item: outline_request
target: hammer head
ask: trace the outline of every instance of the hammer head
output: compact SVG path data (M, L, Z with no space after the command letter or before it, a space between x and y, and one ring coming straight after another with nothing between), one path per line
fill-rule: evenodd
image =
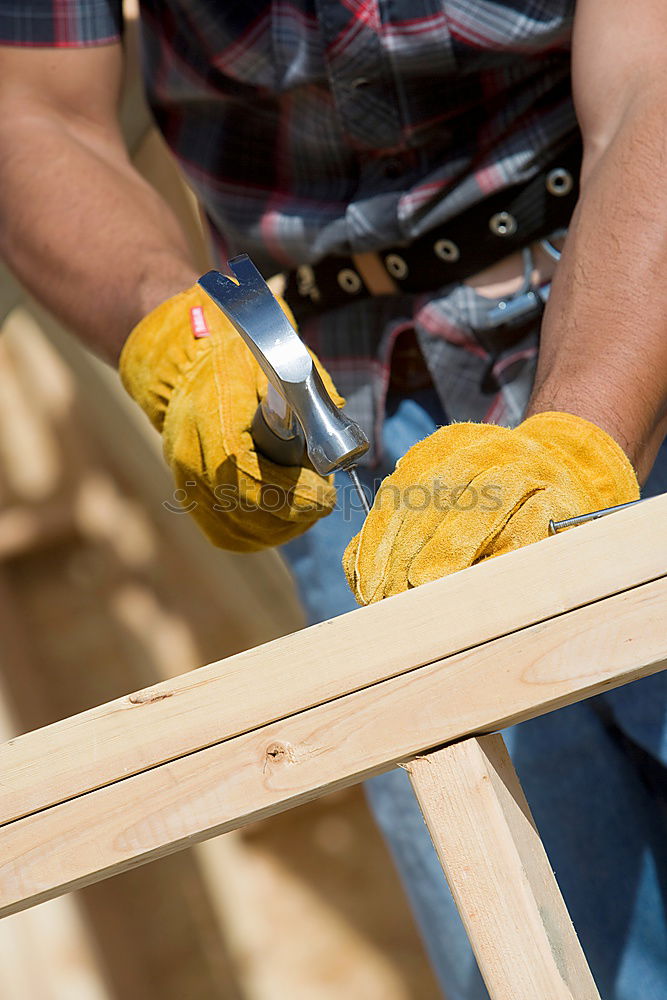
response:
M368 449L369 443L362 429L338 408L327 391L309 353L258 270L247 255L243 254L229 261L229 266L238 282L213 269L197 282L224 313L245 341L268 379L271 390L261 404L262 421L254 420L253 431L259 450L279 464L299 464L298 449L306 450L313 468L322 475L353 466ZM265 424L269 433L255 430Z

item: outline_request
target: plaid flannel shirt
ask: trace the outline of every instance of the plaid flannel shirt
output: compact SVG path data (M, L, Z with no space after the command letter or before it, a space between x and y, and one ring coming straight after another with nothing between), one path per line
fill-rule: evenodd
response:
M574 0L247 0L242 5L213 0L140 0L146 92L157 122L203 205L220 260L246 250L266 274L317 261L327 254L354 253L405 243L452 218L490 194L535 175L557 145L577 128L571 97L569 52ZM413 328L449 418L490 420L511 425L520 420L531 384L536 352L536 330L508 351L496 352L475 334L475 323L488 304L468 287L447 285L429 295L384 297L356 302L306 322L300 331L329 368L352 413L370 431L378 431L389 375L392 347L402 330ZM121 0L0 0L0 43L64 47L110 43L122 33ZM480 388L491 364L502 387L494 394Z

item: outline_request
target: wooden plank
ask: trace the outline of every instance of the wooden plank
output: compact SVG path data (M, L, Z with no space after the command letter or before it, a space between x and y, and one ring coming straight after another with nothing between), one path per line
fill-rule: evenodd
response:
M469 739L416 758L405 765L492 1000L534 1000L540 996L552 1000L601 1000L517 777L501 736L497 735Z
M6 914L298 804L381 771L435 745L475 733L489 732L662 669L667 665L667 632L663 618L667 599L667 579L663 578L398 676L237 737L123 779L0 828L0 915ZM87 753L94 757L97 748L93 738ZM146 716L146 738L150 740L150 716ZM15 781L17 776L3 773L2 780Z
M26 735L0 748L0 773L3 786L0 824L263 726L298 712L342 697L450 655L664 575L667 571L667 500L664 496L393 598L250 650Z

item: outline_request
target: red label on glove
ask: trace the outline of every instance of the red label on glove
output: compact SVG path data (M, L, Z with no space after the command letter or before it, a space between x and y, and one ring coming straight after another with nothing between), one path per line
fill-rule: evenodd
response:
M195 306L190 309L190 320L193 336L197 339L204 337L209 336L210 332L207 325L202 306Z

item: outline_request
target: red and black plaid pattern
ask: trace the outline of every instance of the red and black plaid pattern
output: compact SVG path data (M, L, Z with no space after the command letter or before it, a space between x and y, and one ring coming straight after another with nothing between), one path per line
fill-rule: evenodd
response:
M122 27L122 0L47 0L0 0L0 42L4 44L35 47L42 46L71 47L110 43L118 38Z
M141 0L145 85L156 120L204 206L221 260L246 250L265 274L313 262L328 254L361 252L409 242L492 193L533 176L576 125L570 90L570 37L575 0L245 0ZM10 44L63 46L100 44L119 36L120 0L0 0L0 39ZM386 340L387 304L372 303L355 315L356 335L342 338L336 317L324 317L317 323L321 351L347 394L363 378L378 404L387 356L376 353ZM433 372L450 330L438 305L443 296L435 292L419 339ZM463 383L472 347L464 337L459 350ZM489 410L495 419L510 419L501 402ZM447 351L448 385L454 362ZM476 412L489 401L477 400L470 410Z

